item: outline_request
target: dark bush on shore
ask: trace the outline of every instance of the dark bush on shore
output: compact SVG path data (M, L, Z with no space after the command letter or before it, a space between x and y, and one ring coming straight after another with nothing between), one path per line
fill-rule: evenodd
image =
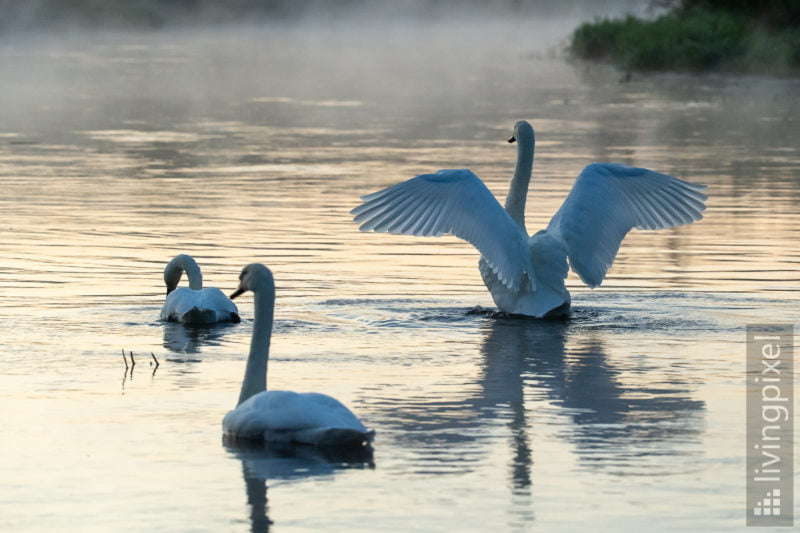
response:
M684 0L660 16L647 20L629 16L618 19L603 19L581 25L572 34L570 52L576 57L610 62L623 70L672 70L705 71L709 70L781 74L800 74L800 0L750 2L742 0L711 1L707 0Z

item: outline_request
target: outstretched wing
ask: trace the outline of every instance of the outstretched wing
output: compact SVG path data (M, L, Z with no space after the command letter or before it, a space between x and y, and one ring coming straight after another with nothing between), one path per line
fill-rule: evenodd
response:
M356 223L361 223L360 230L422 236L439 236L451 233L475 246L504 285L516 292L526 272L532 284L534 279L527 243L527 235L512 219L481 180L468 169L442 170L434 174L424 174L380 191L362 197L364 203L351 211Z
M592 163L584 168L566 199L549 223L548 232L561 238L567 246L570 265L590 288L600 285L613 261L623 238L632 229L658 230L691 223L701 219L707 196L701 192L705 187L646 169L617 164Z

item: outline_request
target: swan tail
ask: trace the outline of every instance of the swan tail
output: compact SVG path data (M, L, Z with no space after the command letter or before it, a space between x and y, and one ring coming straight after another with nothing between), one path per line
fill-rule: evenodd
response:
M211 309L201 309L197 307L195 307L185 312L181 317L180 322L187 324L210 324L218 322L216 310Z
M297 442L324 447L340 447L363 446L371 443L374 438L375 431L363 431L347 428L315 428L295 432L293 439Z

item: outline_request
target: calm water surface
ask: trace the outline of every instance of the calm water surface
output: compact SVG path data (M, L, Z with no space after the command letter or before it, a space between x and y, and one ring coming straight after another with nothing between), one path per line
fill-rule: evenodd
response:
M727 530L744 528L744 326L761 321L798 322L800 248L800 85L797 81L663 75L620 83L614 71L566 63L552 52L570 26L525 21L463 28L365 28L362 33L305 28L101 36L0 42L0 310L5 328L0 342L0 530L118 531L436 531L619 530ZM571 274L574 316L566 322L500 319L469 310L493 306L477 272L477 252L455 238L426 239L359 233L348 213L361 195L436 168L470 167L503 199L516 150L505 142L519 118L529 119L537 131L537 155L527 214L529 231L545 226L585 163L616 161L655 169L709 185L709 207L702 223L658 233L632 232L602 288L590 292ZM242 324L198 330L159 322L163 264L180 251L196 256L207 284L233 290L242 265L258 260L272 267L279 287L268 384L274 388L327 392L349 405L377 435L372 460L324 457L314 452L232 448L222 442L221 420L238 396L252 325L252 297L241 299ZM134 350L138 365L126 372L119 350ZM152 351L162 365L149 365Z

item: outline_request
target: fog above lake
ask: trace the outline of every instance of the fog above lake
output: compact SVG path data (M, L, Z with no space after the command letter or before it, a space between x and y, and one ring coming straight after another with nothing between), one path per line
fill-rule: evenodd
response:
M656 9L655 5L629 0L607 0L603 1L571 0L564 1L498 0L487 2L472 0L405 0L390 2L375 0L309 0L298 2L287 0L231 0L224 2L209 0L140 0L136 2L112 1L98 3L88 0L34 0L23 2L0 0L0 34L26 32L31 30L62 31L71 29L90 30L104 29L165 28L240 23L293 22L315 20L327 25L334 23L360 25L368 21L403 19L411 23L471 18L482 19L514 16L572 16L586 18L626 12L646 13ZM358 26L351 26L352 31L358 31Z
M476 93L484 100L519 100L518 116L534 121L541 117L542 101L524 96L536 86L548 86L555 71L568 72L581 84L596 78L599 93L624 88L604 83L622 76L606 66L544 59L564 58L565 41L576 24L603 14L617 14L633 9L635 2L556 2L534 7L501 2L503 10L456 8L453 15L416 16L426 1L398 3L398 16L376 4L372 8L342 7L343 16L324 18L311 11L301 18L280 22L259 20L246 23L175 25L156 30L110 30L101 24L91 29L81 26L39 27L37 31L8 31L0 37L0 118L4 127L15 132L51 130L59 123L76 123L93 130L111 114L125 120L173 123L193 113L214 115L242 97L259 99L267 107L271 98L290 98L299 104L293 119L299 125L329 125L327 107L346 105L353 109L344 120L370 122L404 115L403 110L431 107L431 136L438 137L438 120L463 116L465 107L478 105ZM654 84L689 104L709 98L721 101L742 98L742 105L731 105L718 115L719 127L727 131L738 118L750 121L770 114L768 109L791 104L795 83L765 79L660 74L650 77ZM20 24L7 27L24 28L31 19L5 5L4 9L17 14ZM523 83L509 69L528 71ZM465 125L467 134L486 135L484 131ZM329 105L302 105L319 100L322 93ZM384 128L402 128L402 123L384 123ZM439 97L450 92L443 107ZM471 85L469 96L460 87ZM591 114L592 108L582 107L581 112Z

